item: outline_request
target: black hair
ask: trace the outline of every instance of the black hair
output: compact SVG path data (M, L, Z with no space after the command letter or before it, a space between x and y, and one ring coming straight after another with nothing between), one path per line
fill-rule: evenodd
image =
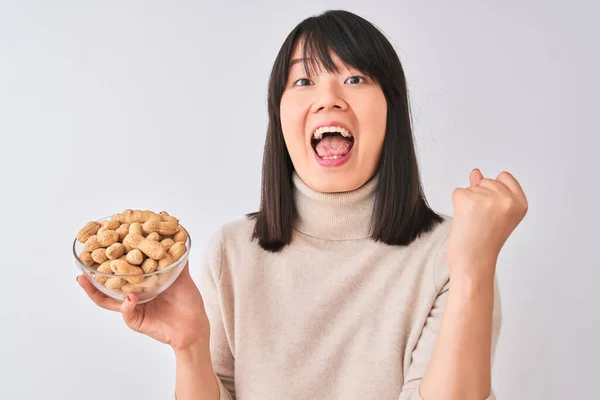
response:
M303 38L303 64L307 74L324 67L329 72L337 72L337 68L331 57L331 51L345 64L359 70L379 85L385 95L387 106L386 131L381 155L377 169L379 177L373 213L371 239L391 245L408 245L421 234L429 231L444 219L430 208L424 196L414 144L409 102L404 72L400 61L392 45L377 27L360 16L344 10L329 10L319 15L310 17L299 23L286 38L275 60L268 83L268 124L263 157L261 198L259 211L246 216L255 219L252 240L257 240L263 249L274 252L278 251L291 242L296 214L293 196L292 175L294 168L284 141L280 118L280 102L287 83L290 59L299 41Z

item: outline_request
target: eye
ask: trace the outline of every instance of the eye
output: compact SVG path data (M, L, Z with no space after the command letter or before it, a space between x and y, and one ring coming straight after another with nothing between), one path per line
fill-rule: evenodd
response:
M298 83L303 81L308 82L309 82L311 81L305 78L302 78L298 80L294 83L294 86L308 86L308 84L298 84Z
M357 78L358 80L362 79L363 82L367 81L361 76L353 76L349 78L345 81L347 82L354 79L355 83L359 83L361 82L356 82Z

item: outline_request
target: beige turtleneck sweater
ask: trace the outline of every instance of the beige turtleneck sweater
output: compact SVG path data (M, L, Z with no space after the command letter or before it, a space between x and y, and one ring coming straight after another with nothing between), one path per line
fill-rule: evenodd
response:
M448 294L449 271L444 257L452 217L445 216L445 222L407 247L390 246L370 240L368 232L376 185L376 178L353 192L342 194L321 194L312 190L294 174L295 200L299 217L291 244L278 253L268 253L250 240L254 221L243 219L226 224L211 238L198 282L211 326L211 352L223 399L255 400L344 399L420 400L419 386L433 351ZM501 318L499 298L496 290L492 352L497 342Z

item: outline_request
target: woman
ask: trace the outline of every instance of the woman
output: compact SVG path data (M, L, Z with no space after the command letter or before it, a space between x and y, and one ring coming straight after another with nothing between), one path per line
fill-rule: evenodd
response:
M137 307L134 294L120 304L97 291L85 277L77 279L91 299L101 307L120 312L129 327L170 345L176 354L176 397L180 400L205 399L492 399L490 368L500 325L500 305L495 283L495 266L502 245L527 213L527 200L517 181L507 171L490 180L476 169L471 172L469 186L453 191L454 218L434 213L427 204L421 186L412 135L406 85L400 61L389 42L372 24L349 12L329 11L301 22L286 39L276 59L269 82L268 106L269 122L265 148L260 211L223 226L210 241L196 288L186 267L176 282L156 300Z

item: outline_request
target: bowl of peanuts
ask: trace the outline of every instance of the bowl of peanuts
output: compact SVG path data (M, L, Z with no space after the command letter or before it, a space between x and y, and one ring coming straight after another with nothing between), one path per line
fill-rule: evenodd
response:
M139 304L149 302L169 287L177 278L186 264L191 248L191 238L185 228L181 226L178 219L163 211L157 213L147 210L136 210L129 209L105 218L88 222L81 228L73 242L73 252L77 266L90 280L96 288L108 296L122 302L131 293L137 295Z

